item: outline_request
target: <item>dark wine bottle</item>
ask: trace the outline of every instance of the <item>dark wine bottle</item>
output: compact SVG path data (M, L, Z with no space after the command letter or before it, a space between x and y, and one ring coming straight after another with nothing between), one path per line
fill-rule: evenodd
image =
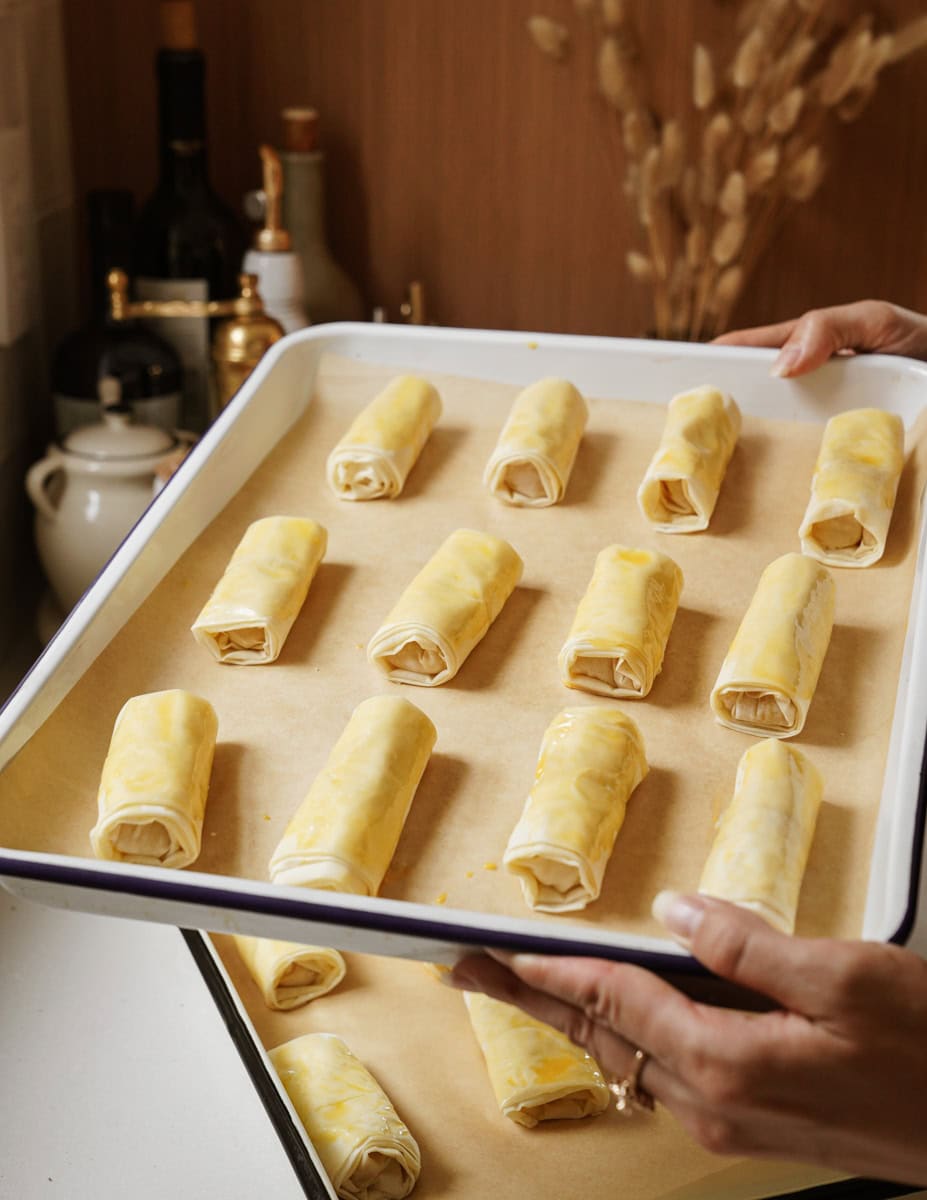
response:
M135 288L140 299L227 299L237 295L237 279L247 239L243 227L210 186L207 168L205 114L205 58L196 44L193 4L187 0L160 0L161 44L156 63L158 85L160 168L156 188L139 215L134 240ZM176 348L184 368L184 395L183 418L185 427L201 432L210 420L210 322L199 318L167 318L147 321L149 325Z
M130 407L138 423L159 425L171 431L179 424L182 377L180 362L171 346L134 320L115 322L109 317L109 295L105 278L111 269L119 268L129 273L133 212L132 193L119 189L99 189L88 193L87 206L91 261L92 302L90 320L80 329L66 337L56 349L52 366L53 404L56 436L60 439L78 427L99 421L99 382L106 377L117 379L122 403Z

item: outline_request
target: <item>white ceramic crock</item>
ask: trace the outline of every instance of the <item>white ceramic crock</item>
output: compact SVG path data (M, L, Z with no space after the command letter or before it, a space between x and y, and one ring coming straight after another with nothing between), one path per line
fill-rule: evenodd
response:
M26 476L26 490L35 508L35 538L40 561L63 613L69 611L89 586L156 493L158 466L193 438L183 433L172 436L159 427L133 424L130 413L104 409L101 422L75 430L60 444L50 444L46 456L31 467Z

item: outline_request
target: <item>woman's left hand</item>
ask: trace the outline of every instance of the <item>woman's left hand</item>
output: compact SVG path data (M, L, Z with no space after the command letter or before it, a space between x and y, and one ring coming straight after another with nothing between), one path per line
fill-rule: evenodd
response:
M890 1180L927 1186L927 963L909 951L878 943L787 937L757 917L717 899L661 893L653 911L690 952L716 974L772 998L781 1008L761 1014L722 1009L693 1001L654 974L636 966L591 959L503 954L465 958L452 972L450 982L464 990L482 991L515 1005L556 1028L587 1049L608 1076L618 1081L630 1075L637 1047L646 1053L638 1084L669 1109L696 1140L714 1152L805 1161Z

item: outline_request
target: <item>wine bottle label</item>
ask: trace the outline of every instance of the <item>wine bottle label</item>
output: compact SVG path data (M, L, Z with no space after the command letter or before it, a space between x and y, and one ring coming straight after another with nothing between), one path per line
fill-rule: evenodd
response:
M145 326L169 343L178 355L183 369L183 382L182 427L200 433L208 426L212 414L211 391L210 329L208 318L145 318ZM137 295L141 300L160 300L177 299L205 301L209 299L208 282L204 279L157 279L149 277L137 277L135 283Z
M101 419L99 399L75 397L55 392L53 396L53 410L56 437L61 440L74 430L90 424L98 423ZM182 396L178 391L129 401L134 420L138 424L159 426L172 434L180 425Z

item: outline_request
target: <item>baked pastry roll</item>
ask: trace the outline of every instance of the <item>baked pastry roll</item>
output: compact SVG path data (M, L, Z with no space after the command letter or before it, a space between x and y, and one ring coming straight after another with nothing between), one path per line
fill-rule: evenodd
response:
M239 955L259 988L268 1007L280 1011L289 1011L333 990L344 977L346 969L344 960L338 951L330 948L304 945L292 942L236 935L234 939Z
M588 417L585 401L577 389L564 379L548 378L534 383L518 394L494 451L484 471L484 483L497 498L516 506L541 507L557 504L563 497Z
M746 750L738 765L733 798L722 816L698 886L700 892L749 908L782 932L793 933L801 885L817 819L823 786L820 774L808 758L797 749L774 739L766 739Z
M565 710L556 716L544 734L533 785L520 818L509 839L503 860L505 867L519 878L526 904L540 912L567 912L581 909L599 896L606 867L624 818L629 797L648 771L643 740L636 723L615 708L588 707Z
M366 657L393 681L423 686L438 686L453 678L476 644L483 638L522 576L523 562L509 543L492 535L462 528L450 535L408 586L368 645Z
M339 1197L345 1200L400 1200L411 1192L421 1171L420 1149L379 1083L338 1036L328 1033L310 1033L286 1042L268 1052L272 1063Z
M395 696L374 696L358 705L298 810L294 813L270 861L270 877L275 883L375 896L397 845L411 802L436 740L436 729L428 717L409 701Z
M835 583L827 568L797 553L788 553L767 565L722 665L709 701L718 723L742 732L774 737L790 737L799 733L804 725L831 636L835 606Z
M442 407L438 391L426 380L410 375L394 378L355 419L346 433L329 455L327 462L327 477L330 487L341 500L358 500L390 499L399 495L411 470L441 413Z
M463 993L473 1029L485 1060L493 1091L503 1115L520 1125L530 1128L545 1120L581 1118L601 1114L608 1106L610 1093L600 1069L592 1057L557 1030L531 1017L517 1008L479 993Z
M832 566L865 567L878 561L883 554L904 459L904 427L900 416L877 409L859 409L842 413L830 419L825 428L812 482L811 496L799 530L802 552Z
M741 429L741 414L734 400L714 387L703 386L673 397L669 405L662 439L638 490L638 504L643 515L658 530L669 533L694 532L707 528L719 495L725 472Z
M98 819L89 836L96 858L178 868L187 866L198 857L218 724L215 712L207 701L181 689L139 695L128 700L117 716L107 756L103 766L98 795Z
M219 662L240 665L254 665L272 662L279 656L287 636L304 602L311 582L327 548L327 532L320 524L308 518L273 516L254 521L246 531L209 599L192 626L193 637Z
M613 545L602 550L597 557L592 579L579 605L568 637L558 658L561 679L567 687L613 697L643 698L648 694L659 671L676 612L683 583L683 572L671 558L658 552Z

